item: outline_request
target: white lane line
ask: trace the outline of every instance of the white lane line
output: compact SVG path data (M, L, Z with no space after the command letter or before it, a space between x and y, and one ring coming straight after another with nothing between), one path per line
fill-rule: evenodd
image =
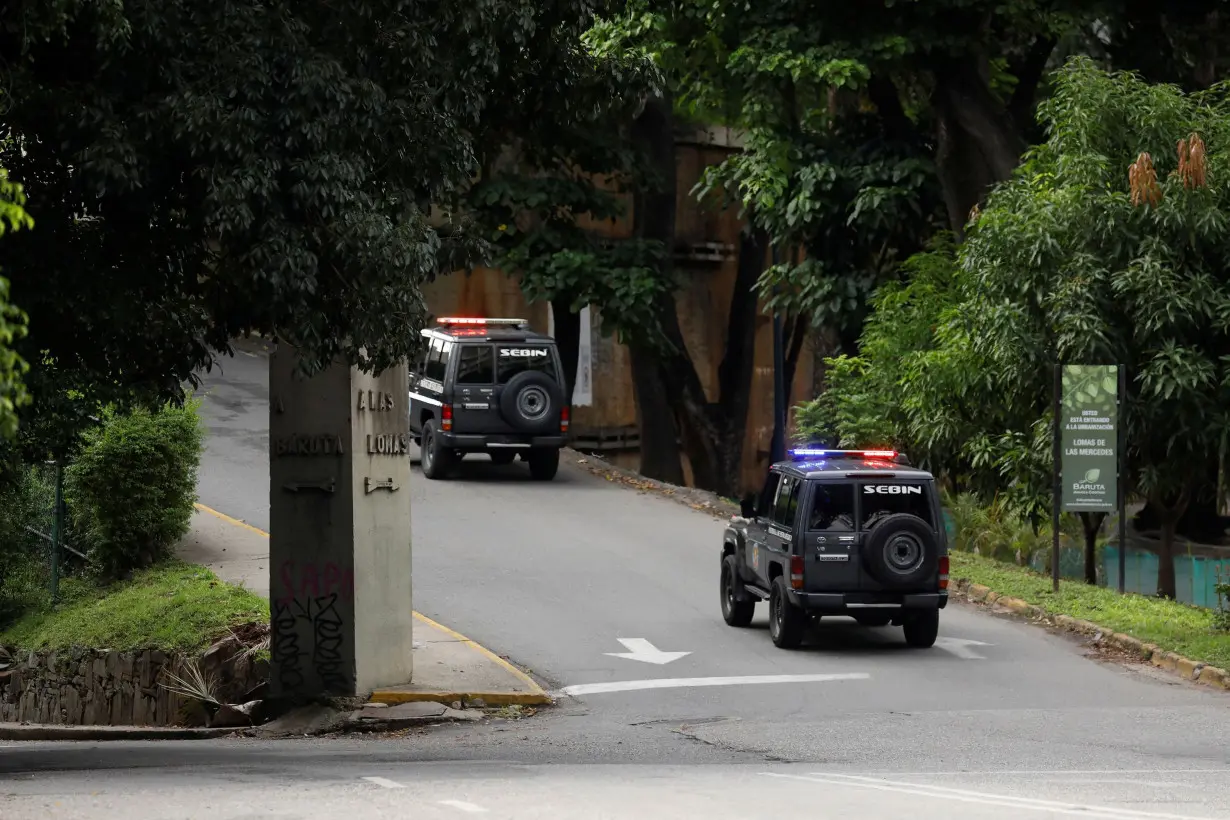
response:
M360 778L363 780L388 789L404 788L403 784L381 777L370 776Z
M459 800L441 800L440 804L454 808L467 813L482 813L488 811L484 808L476 804Z
M921 770L902 772L865 772L863 776L880 778L889 777L973 776L987 776L1078 775L1158 774L1214 774L1225 775L1230 774L1230 768L1206 768L1186 769L1125 769L1103 770L971 770L931 771ZM825 776L833 776L827 772Z
M774 684L865 680L871 677L866 673L844 673L840 674L812 674L676 678L618 681L602 683L578 684L564 687L554 694L571 696L655 689Z
M956 788L826 773L819 773L806 776L764 772L764 776L796 780L831 786L846 786L916 796L1009 808L1014 808L1089 818L1103 818L1107 820L1208 820L1192 816L1150 812L1112 807L1070 803L979 792Z

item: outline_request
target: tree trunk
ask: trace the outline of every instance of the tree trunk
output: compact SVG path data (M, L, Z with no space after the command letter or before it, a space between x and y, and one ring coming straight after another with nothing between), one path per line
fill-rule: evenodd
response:
M1157 593L1158 597L1174 599L1177 594L1174 560L1174 547L1177 535L1177 526L1187 510L1190 499L1190 490L1186 488L1179 493L1174 505L1166 505L1162 499L1154 498L1149 500L1156 505L1160 526L1160 543L1158 557L1159 563Z
M1080 517L1083 525L1084 541L1084 574L1085 582L1090 585L1097 585L1096 542L1102 525L1106 517L1106 513L1081 512Z
M797 367L808 333L808 324L803 318L795 316L787 325L783 340L785 347L783 358L783 368L784 402L788 416L792 398L792 389L794 384Z
M650 98L632 128L633 142L645 155L658 179L634 193L633 232L639 237L660 242L665 251L659 275L668 279L672 274L671 258L675 241L676 184L672 104L669 98ZM640 437L641 473L657 480L679 485L684 483L677 422L660 364L660 352L654 340L629 340L629 346ZM669 292L664 299L670 306L660 305L659 312L674 317L674 294Z
M1176 539L1176 516L1166 515L1163 519L1161 526L1161 534L1159 554L1157 595L1164 598L1175 599L1177 592L1176 579L1174 563L1174 543Z
M640 439L640 473L650 478L676 485L684 485L684 474L680 455L679 438L674 412L667 397L667 393L655 355L642 346L630 346L631 368Z
M1007 179L1017 165L1025 146L1019 130L1003 104L995 98L979 70L978 58L937 59L932 66L935 83L931 99L937 116L937 165L951 227L958 237L962 236L973 207L980 203L993 184Z
M579 360L580 324L580 313L571 312L571 299L556 299L551 302L554 324L554 336L564 370L565 392L566 401L571 405Z

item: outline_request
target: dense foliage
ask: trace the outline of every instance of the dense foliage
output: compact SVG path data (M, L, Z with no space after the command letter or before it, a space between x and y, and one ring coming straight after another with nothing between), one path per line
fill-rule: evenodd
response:
M137 400L156 407L241 332L269 331L301 347L310 369L338 356L378 370L410 352L425 314L419 283L468 263L485 251L485 235L457 208L489 147L481 140L502 138L506 119L527 120L543 102L568 95L569 74L541 69L560 51L573 51L599 6L558 1L532 3L377 0L339 4L272 4L259 0L169 4L152 0L98 4L69 0L19 0L0 6L0 57L5 65L4 129L0 162L27 186L38 228L5 239L5 266L15 301L32 316L30 335L16 346L33 367L26 381L35 400L24 418L57 418L50 431L30 431L30 458L55 450L104 405Z
M27 333L27 321L25 313L9 302L10 284L0 267L0 439L10 438L16 431L18 406L27 402L29 397L21 380L28 366L12 346ZM24 209L25 199L22 187L8 178L7 172L0 166L0 238L8 231L31 227L33 222Z
M805 413L809 432L835 434L845 443L891 440L917 453L954 483L991 495L1006 491L1023 514L1035 514L1049 506L1051 363L1124 364L1130 375L1126 413L1129 488L1154 506L1161 524L1161 593L1174 595L1172 552L1176 520L1195 499L1213 496L1226 461L1230 400L1230 243L1226 232L1230 211L1230 145L1228 88L1222 84L1192 95L1127 74L1105 72L1078 58L1055 76L1055 90L1040 111L1048 139L1028 153L1022 167L989 197L968 238L953 257L940 250L915 260L909 284L882 289L858 357L836 360L829 394Z

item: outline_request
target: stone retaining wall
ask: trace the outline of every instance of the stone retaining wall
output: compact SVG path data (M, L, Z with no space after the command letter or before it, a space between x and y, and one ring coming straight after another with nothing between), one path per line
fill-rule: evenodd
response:
M206 721L204 711L193 701L163 687L160 682L170 682L163 674L165 670L182 675L183 658L155 650L125 652L76 648L65 650L37 652L10 651L13 659L0 672L0 722L20 722L68 725L124 725L157 726L198 725ZM267 679L267 664L240 653L238 644L226 641L214 646L200 658L201 671L218 683L218 696L223 702L238 699Z

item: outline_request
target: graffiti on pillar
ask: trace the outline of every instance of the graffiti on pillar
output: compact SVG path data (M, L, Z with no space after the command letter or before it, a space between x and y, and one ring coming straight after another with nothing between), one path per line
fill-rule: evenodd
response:
M283 600L273 602L271 624L272 628L271 659L273 667L277 672L279 683L283 691L292 692L300 690L304 683L297 620L292 609L292 602Z
M344 651L346 607L339 608L339 603L353 604L353 571L330 562L322 565L306 562L285 561L280 568L281 591L274 597L272 609L272 641L271 656L279 684L283 691L302 691L311 673L322 691L347 694L353 687Z

